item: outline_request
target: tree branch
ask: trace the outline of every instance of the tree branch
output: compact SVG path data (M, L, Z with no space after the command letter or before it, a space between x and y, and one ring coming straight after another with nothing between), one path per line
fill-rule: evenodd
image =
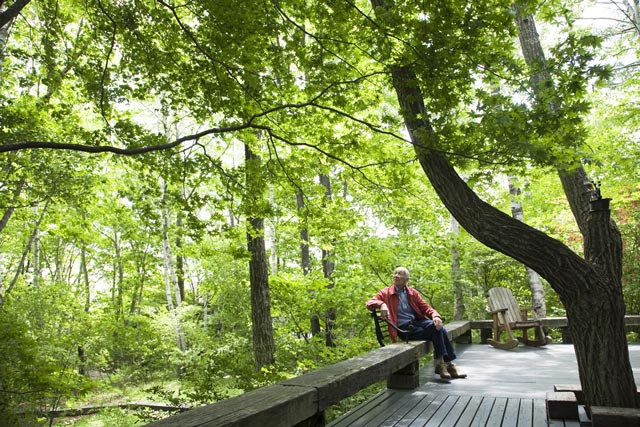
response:
M0 28L3 28L19 15L22 10L31 0L17 0L4 11L0 13Z

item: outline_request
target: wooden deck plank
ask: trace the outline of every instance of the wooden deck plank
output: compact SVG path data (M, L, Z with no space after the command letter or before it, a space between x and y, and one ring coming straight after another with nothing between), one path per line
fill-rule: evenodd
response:
M459 399L459 396L447 396L444 402L437 409L434 414L429 420L425 426L426 427L439 427L444 421L448 416L456 404Z
M483 426L487 425L487 421L491 413L495 402L495 398L484 397L480 405L476 414L476 418L471 422L473 423L469 425L478 426Z
M546 402L540 399L535 399L533 402L533 420L532 427L546 427L547 423Z
M520 402L517 415L516 416L516 422L514 425L518 427L531 427L533 424L533 415L534 401L530 399L520 399Z
M402 405L398 404L404 395L389 390L387 398L380 400L374 406L366 405L366 410L359 412L357 417L351 417L351 420L344 426L353 427L376 427L386 419L390 413L392 413L399 409ZM335 427L340 427L336 423Z
M483 396L470 396L469 402L467 404L457 422L454 426L471 426L473 421L476 417L476 415L483 400Z
M502 418L502 423L499 425L502 427L517 427L519 413L520 409L521 399L516 398L514 399L507 399L507 400Z
M409 427L423 427L433 416L440 406L447 399L447 395L437 395L429 404L409 425Z
M429 403L434 397L434 395L429 395L421 393L412 393L402 399L403 403L398 410L394 412L384 420L378 427L396 427L403 424L402 423L404 419L411 418L411 412L417 408L417 411L421 411L421 404Z
M350 411L340 417L329 424L330 427L348 427L352 425L352 423L363 417L373 409L387 400L395 393L389 390L385 390L377 394L372 398Z
M441 423L438 427L455 427L468 406L472 397L470 396L459 396L458 400L445 419Z
M421 400L400 420L394 424L394 427L406 427L410 426L419 415L423 412L424 408L432 404L436 397L436 394L426 394L428 395L423 395Z
M508 398L498 397L500 398L496 398L490 414L485 426L489 427L501 427Z

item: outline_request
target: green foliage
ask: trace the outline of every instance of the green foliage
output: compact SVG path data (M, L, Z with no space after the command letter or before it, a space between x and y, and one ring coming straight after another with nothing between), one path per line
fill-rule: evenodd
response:
M412 284L448 319L453 313L450 218L426 180L406 135L388 75L390 64L413 64L427 99L425 116L440 135L441 145L477 193L505 213L510 209L500 173L518 174L529 182L522 200L527 223L581 252L582 241L554 172L556 167L585 162L615 201L615 215L624 239L624 291L629 313L640 313L638 210L637 75L627 71L622 89L604 83L613 71L595 59L601 38L568 27L550 53L545 69L551 80L533 104L523 60L514 54L515 31L511 2L395 2L394 11L372 10L369 2L260 1L197 1L179 6L146 2L31 2L13 24L2 54L0 89L0 145L45 141L93 147L110 145L119 149L147 147L182 139L182 144L170 150L129 157L50 150L25 150L0 154L0 205L7 220L0 234L0 418L12 417L15 409L42 410L85 397L96 383L78 371L97 373L133 386L141 384L147 397L178 403L203 403L219 400L377 348L364 302L389 282L393 269L402 264L412 272ZM271 264L270 291L277 364L256 372L252 354L246 217L264 215ZM463 231L458 238L467 318L486 318L486 291L492 286L508 286L524 307L530 299L523 265L480 246ZM169 313L165 281L172 273L162 257L164 241L169 241L175 277L184 280L185 298L177 309ZM138 417L113 409L79 425L138 425ZM531 2L528 6L561 24L574 24L574 17L555 2ZM263 159L251 182L245 180L244 143ZM561 317L565 309L547 286L547 314ZM304 275L300 267L301 243L310 247L311 271ZM322 270L322 252L336 265L332 278L326 278ZM320 173L331 180L331 195L318 180ZM184 333L186 349L177 349L176 332ZM354 404L378 390L377 386L352 399ZM311 319L319 320L321 332L312 336ZM264 198L249 208L249 198L264 193ZM335 348L325 345L326 334L331 332ZM168 228L162 223L165 207L169 213Z
M19 287L7 302L4 309L0 314L0 352L4 355L0 361L0 418L5 419L13 419L17 410L27 412L27 418L34 417L41 411L59 407L66 399L87 393L92 382L78 373L81 363L78 357L78 348L83 342L85 315L73 302L73 294L67 284L47 284L38 288L28 287Z

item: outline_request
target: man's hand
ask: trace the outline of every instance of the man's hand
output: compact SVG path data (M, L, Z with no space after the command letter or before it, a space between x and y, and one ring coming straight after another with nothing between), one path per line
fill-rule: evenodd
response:
M389 317L389 311L387 306L384 302L380 307L380 314L382 319L388 319Z
M437 331L441 330L443 327L443 322L441 318L439 317L435 317L433 320L433 322Z

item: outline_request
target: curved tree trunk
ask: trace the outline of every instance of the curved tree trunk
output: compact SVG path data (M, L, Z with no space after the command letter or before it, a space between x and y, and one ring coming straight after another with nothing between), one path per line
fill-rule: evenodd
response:
M394 67L392 71L393 81L405 122L422 168L446 207L466 230L482 243L519 261L536 271L549 282L565 305L574 342L582 385L588 405L637 407L636 388L628 355L624 321L624 308L617 259L621 249L619 235L611 225L607 212L595 212L590 215L587 230L589 252L586 260L577 255L561 242L509 216L481 200L465 183L442 153L432 148L438 146L438 139L428 121L421 90L414 72L408 67Z

